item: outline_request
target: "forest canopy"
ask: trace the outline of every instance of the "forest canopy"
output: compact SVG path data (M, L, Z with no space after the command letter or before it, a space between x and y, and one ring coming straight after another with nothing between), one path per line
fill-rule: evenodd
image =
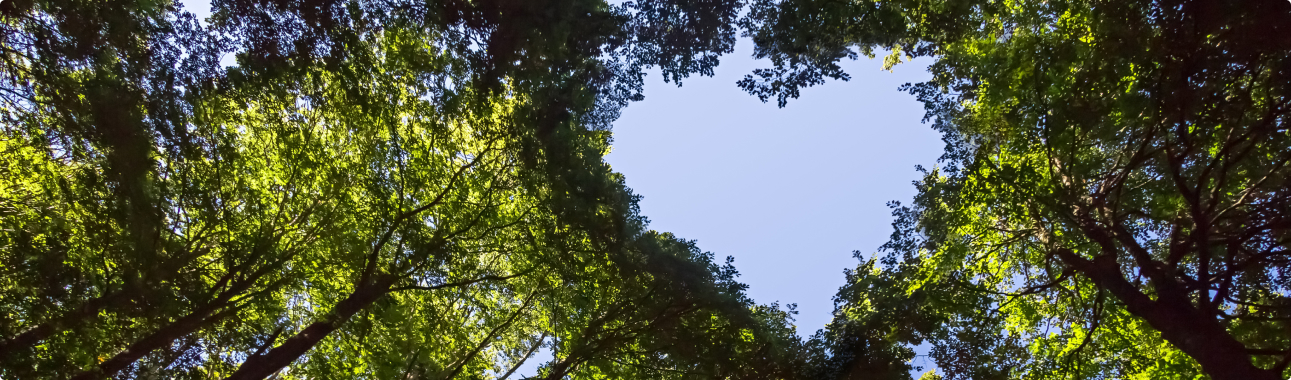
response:
M213 16L202 22L169 1L10 1L3 3L3 164L0 176L4 280L0 290L0 378L65 378L508 378L539 349L553 353L537 374L543 378L696 376L759 379L793 371L795 338L785 310L751 304L731 267L674 235L646 230L633 194L602 160L610 142L608 126L624 103L639 97L643 67L659 67L672 81L711 71L716 56L731 50L735 2L609 5L599 1L374 2L215 1ZM237 56L232 68L219 64L224 54Z
M170 0L6 0L0 11L0 379L233 378L508 379L540 351L551 353L531 378L910 379L913 372L944 379L1139 378L1285 379L1291 370L1291 53L1291 4L1285 1L687 0L320 0L215 0L205 21ZM612 141L611 127L623 108L641 99L647 69L678 85L692 75L710 75L740 35L750 38L769 68L756 70L737 84L753 96L785 106L806 87L849 78L839 61L883 54L886 68L915 57L931 57L932 80L903 87L926 106L925 121L942 134L947 147L936 167L923 170L913 203L893 203L893 235L876 256L864 252L837 295L833 322L804 340L794 330L792 309L752 302L733 265L670 233L651 230L634 194L604 160ZM917 347L936 365L915 367Z
M933 57L932 80L905 88L924 103L932 126L943 134L947 147L938 167L926 171L911 205L894 205L895 231L882 256L861 263L839 294L835 320L815 340L833 354L820 377L905 377L912 345L925 344L944 378L1153 378L1284 379L1291 359L1291 271L1291 169L1291 3L1280 1L883 1L755 0L744 25L773 67L753 73L739 84L754 95L784 104L805 87L848 77L837 64L841 59L886 50L888 67L911 57Z

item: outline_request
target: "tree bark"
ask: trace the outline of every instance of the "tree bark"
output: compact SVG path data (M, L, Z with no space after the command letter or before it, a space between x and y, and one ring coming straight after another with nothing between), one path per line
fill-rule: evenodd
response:
M500 325L491 330L455 367L445 378L445 380L451 380L457 376L472 359L495 340L500 332L510 326L528 307L530 303L537 294L536 290L526 298L521 306L506 320Z
M556 363L556 365L552 366L550 371L548 375L543 380L558 380L564 378L568 373L572 371L572 366L570 362L566 360L563 360Z
M278 346L261 355L248 358L227 380L259 380L267 378L296 360L328 335L343 325L349 318L368 307L389 292L396 278L388 275L378 275L371 283L360 286L347 297L336 305L334 309L321 319L311 324Z
M0 343L0 360L5 359L19 351L31 348L53 335L80 324L94 317L101 311L117 303L131 299L134 293L123 289L104 296L88 300L79 307L67 313L44 322Z
M98 368L83 372L74 376L71 380L88 380L110 378L133 363L153 351L170 345L177 340L226 317L236 310L230 302L234 297L247 291L257 282L272 270L279 267L278 265L266 265L245 277L235 281L225 290L216 295L211 301L199 307L187 315L165 326L132 344L123 351L118 353L111 358L99 364ZM237 269L225 275L227 280L233 278L241 269ZM239 268L246 268L240 264Z
M31 348L55 334L76 328L93 320L101 311L116 307L125 302L147 298L147 285L141 285L137 282L128 282L119 289L103 296L89 299L66 313L45 321L11 338L0 341L0 361L18 352ZM186 254L155 268L161 272L157 277L158 281L166 281L174 274L176 266L181 266L194 259L198 255Z
M1106 255L1090 260L1079 256L1067 249L1059 249L1058 254L1059 258L1091 278L1098 286L1107 290L1125 304L1128 311L1142 319L1162 334L1163 338L1198 362L1206 373L1216 380L1282 380L1275 371L1258 368L1253 363L1243 344L1231 336L1219 322L1191 304L1186 296L1162 295L1153 300L1124 278L1112 255Z
M126 349L109 359L99 364L98 368L75 375L71 380L92 380L110 378L136 361L153 351L170 345L175 341L226 316L224 312L212 315L219 307L215 305L208 305L164 327L131 345Z
M514 364L511 367L507 372L498 378L498 380L505 380L519 369L542 345L547 336L547 332L543 332L539 338L529 350Z

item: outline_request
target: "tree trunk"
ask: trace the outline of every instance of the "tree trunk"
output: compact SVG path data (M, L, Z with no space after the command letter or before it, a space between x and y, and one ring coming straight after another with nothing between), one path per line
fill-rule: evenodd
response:
M557 362L557 364L551 367L549 374L543 380L558 380L564 378L572 369L570 362L564 360Z
M127 282L119 289L106 295L87 300L74 309L64 314L45 321L13 337L0 342L0 361L18 352L33 347L57 333L73 329L91 321L101 312L133 300L139 300L146 297L147 285L141 285L137 282ZM183 265L196 258L197 254L180 255L177 259L155 268L161 270L162 274L156 275L158 282L168 280L175 271L174 267Z
M170 345L175 341L205 326L226 316L226 312L212 316L211 314L219 308L214 305L209 306L194 312L166 326L129 346L128 348L109 359L99 364L97 369L83 372L71 378L71 380L92 380L110 378L136 361L153 351Z
M85 322L95 317L101 311L117 303L132 299L133 292L122 289L102 297L90 299L77 308L67 313L44 322L0 343L0 360L6 359L11 355L23 350L33 347L53 335Z
M514 364L511 367L507 372L498 378L498 380L505 380L519 369L542 345L547 336L547 332L543 332L539 338L531 348Z
M378 275L372 283L360 286L346 298L337 304L330 313L289 338L282 344L261 355L248 358L227 380L259 380L267 378L296 360L311 349L324 338L344 324L349 318L368 307L389 292L395 278L388 275Z
M1068 250L1062 249L1057 252L1061 259L1089 277L1100 287L1106 289L1124 304L1129 312L1145 321L1162 334L1163 338L1198 362L1206 373L1216 380L1283 380L1275 371L1258 368L1253 364L1245 346L1230 335L1223 326L1192 305L1185 296L1161 295L1158 300L1153 300L1124 278L1111 255L1090 260L1083 258Z
M80 373L71 380L86 380L110 378L136 361L153 351L170 345L177 340L226 317L236 310L230 303L232 298L247 291L258 281L276 266L271 265L263 267L244 278L233 282L229 288L215 296L210 302L197 308L187 315L165 326L151 334L139 340L111 358L99 364L98 368ZM232 278L239 269L226 274L226 278Z
M526 298L521 306L506 320L500 325L491 330L471 352L466 355L444 379L451 380L455 378L470 361L497 338L498 334L516 320L528 307L530 303L538 293L536 290Z

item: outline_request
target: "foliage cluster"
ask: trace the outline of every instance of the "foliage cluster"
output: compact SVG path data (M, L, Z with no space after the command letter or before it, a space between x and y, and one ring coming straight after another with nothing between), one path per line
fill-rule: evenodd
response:
M905 378L912 345L930 344L930 355L945 378L1157 378L1282 379L1291 374L1291 276L1291 168L1291 5L1284 1L1147 0L1141 1L872 1L787 0L756 2L743 23L773 67L755 72L739 84L753 94L785 104L800 88L847 77L837 62L887 49L886 67L915 56L933 56L932 81L904 87L926 104L926 120L943 133L947 146L939 168L925 171L912 206L894 205L895 230L883 256L865 260L838 295L836 319L816 341L834 355L818 366L836 378L867 378L876 373Z
M552 353L537 378L909 379L920 344L937 367L924 378L970 379L1111 378L1283 379L1291 372L1291 4L1281 0L1042 0L642 0L612 4L601 0L216 0L211 18L201 21L168 0L9 0L0 8L0 378L300 378L506 379L539 350ZM603 160L619 110L641 97L644 71L656 67L669 82L712 73L721 55L732 51L738 29L756 43L755 55L772 63L737 84L757 97L784 105L803 88L849 77L837 62L887 51L886 69L913 57L933 57L931 81L904 87L926 105L926 121L943 134L947 147L938 167L924 171L911 205L894 204L895 231L879 256L862 255L837 295L834 321L804 342L795 334L791 310L748 300L734 267L673 234L650 231L633 194Z
M610 142L608 124L628 101L639 99L644 68L659 67L671 81L707 73L734 41L734 1L650 1L614 6L598 1L214 1L214 16L202 23L170 0L71 1L7 1L0 5L3 97L0 173L0 378L403 378L408 379L507 378L540 349L553 353L538 377L684 377L767 378L794 371L796 339L785 310L752 305L732 268L671 234L648 231L633 194L602 160ZM221 56L235 54L237 66L221 67Z

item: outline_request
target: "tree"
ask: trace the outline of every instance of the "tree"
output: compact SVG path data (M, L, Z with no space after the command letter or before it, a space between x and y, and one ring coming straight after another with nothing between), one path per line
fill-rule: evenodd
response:
M598 319L599 326L631 326L650 312L667 309L670 321L688 319L742 328L686 330L717 343L717 332L760 331L749 345L783 337L785 319L759 318L727 271L676 238L648 233L632 194L602 160L610 140L608 125L627 102L639 99L643 69L658 65L670 81L708 72L732 43L735 2L650 1L613 7L601 1L319 2L217 0L213 17L203 24L168 1L8 1L0 4L4 118L0 166L0 268L0 376L8 378L264 378L268 377L457 378L509 373L543 341L575 342L587 316L558 314L596 309L571 294L647 294L650 287L677 290L627 314ZM585 357L637 360L676 346L661 344L616 353L620 344L585 350ZM635 330L634 339L663 339L685 327L679 322ZM238 66L221 67L222 54L236 54ZM686 270L657 270L653 263L663 260ZM563 368L561 376L593 366Z
M863 267L840 294L840 321L828 333L848 335L841 325L875 320L871 314L853 316L851 310L870 310L870 304L906 300L924 305L916 314L940 322L882 338L883 345L933 341L932 355L948 378L1070 376L1079 378L1182 377L1203 373L1215 379L1285 379L1291 358L1288 258L1291 213L1288 124L1291 120L1291 4L1280 1L1135 1L1125 2L861 1L786 0L757 2L744 25L758 43L758 55L771 58L776 67L758 71L740 84L765 100L775 96L782 105L802 87L847 78L835 62L888 48L887 66L907 56L935 56L932 81L905 87L925 103L934 127L944 133L947 149L940 168L926 171L913 206L897 208L897 228L880 271ZM859 284L889 282L905 291L878 290ZM995 349L1029 355L993 355Z
M584 281L594 282L574 288L551 312L553 360L542 367L541 379L562 379L578 370L586 376L605 378L730 378L738 379L798 378L802 361L798 338L791 324L791 313L775 306L755 306L742 292L747 287L734 279L738 275L730 258L720 267L713 263L713 254L699 251L692 242L681 241L670 234L651 232L629 242L629 254L612 259L617 263L598 275L585 277ZM635 286L616 285L620 281L639 285Z

